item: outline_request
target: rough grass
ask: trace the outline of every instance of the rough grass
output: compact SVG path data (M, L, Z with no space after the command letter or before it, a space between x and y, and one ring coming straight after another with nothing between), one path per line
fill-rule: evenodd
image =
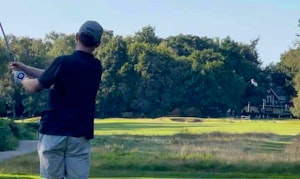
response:
M170 177L172 174L192 176L204 175L205 173L232 174L255 175L289 175L300 176L299 171L300 166L299 151L299 136L283 136L271 134L256 134L252 133L244 134L227 134L221 133L193 134L181 133L171 136L153 136L131 135L109 136L98 136L92 141L93 148L91 168L91 177L119 177L124 176L128 177L149 176L159 173ZM27 174L33 176L38 174L38 158L36 153L19 157L0 163L0 173L13 174Z
M206 172L224 172L229 171L233 172L258 173L282 173L289 172L298 173L300 165L299 154L299 143L295 142L294 137L288 136L282 136L270 134L256 134L252 133L246 134L234 134L210 133L208 134L179 134L172 136L114 136L98 137L94 142L93 160L99 159L95 168L100 167L105 169L116 170L116 169L148 171L188 171L197 172L201 171Z

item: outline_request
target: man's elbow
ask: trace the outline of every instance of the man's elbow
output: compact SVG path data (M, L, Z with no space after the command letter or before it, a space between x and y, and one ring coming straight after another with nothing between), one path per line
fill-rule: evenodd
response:
M24 87L26 93L32 94L33 93L38 92L42 89L38 89L33 87Z
M26 93L33 93L38 92L42 90L42 86L41 85L37 79L27 79L23 81L23 86L25 90Z

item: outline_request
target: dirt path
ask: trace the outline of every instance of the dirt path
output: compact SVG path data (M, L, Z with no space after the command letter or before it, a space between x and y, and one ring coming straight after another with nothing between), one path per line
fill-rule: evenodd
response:
M23 140L19 141L19 146L16 150L12 151L8 151L0 152L0 161L6 160L17 156L22 155L29 153L31 153L37 151L37 141L35 140Z

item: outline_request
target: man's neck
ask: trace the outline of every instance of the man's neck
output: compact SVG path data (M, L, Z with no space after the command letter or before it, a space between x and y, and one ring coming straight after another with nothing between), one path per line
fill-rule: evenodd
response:
M76 50L82 51L88 53L92 54L93 50L93 49L86 47L80 44L77 44L76 46Z

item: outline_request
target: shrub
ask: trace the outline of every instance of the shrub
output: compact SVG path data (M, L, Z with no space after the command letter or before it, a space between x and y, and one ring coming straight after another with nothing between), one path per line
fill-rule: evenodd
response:
M14 135L10 127L10 124L11 122L7 120L0 119L0 151L10 150L15 149L18 145L18 140Z
M36 128L35 124L31 123L18 123L10 122L9 125L13 134L17 139L22 140L27 140L34 139L35 137L34 133L36 133L36 130L33 130Z
M29 140L36 139L37 134L36 136L35 134L39 125L38 123L16 123L11 121L7 119L0 118L0 151L12 150L16 148L18 145L18 140L25 140L25 139Z
M24 128L25 126L26 130L28 130L32 132L37 132L39 128L40 124L39 126L39 123L35 122L33 123L24 123Z
M20 125L13 122L11 122L10 121L9 126L14 136L18 139L23 139L23 134L25 133L25 129L22 125L21 127Z

